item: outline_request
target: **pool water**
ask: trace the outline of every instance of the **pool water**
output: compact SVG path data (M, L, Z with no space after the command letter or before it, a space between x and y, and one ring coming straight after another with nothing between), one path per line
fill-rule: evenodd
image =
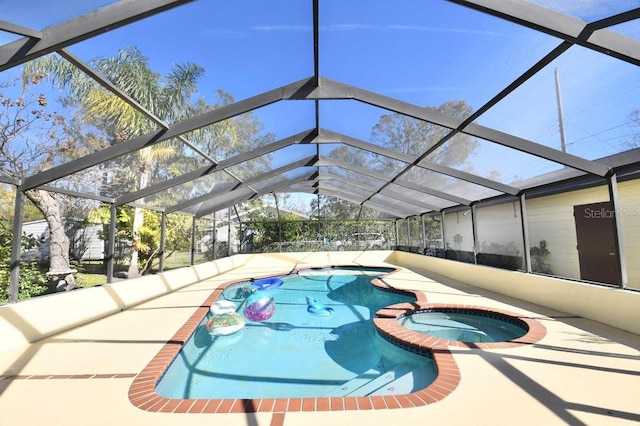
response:
M222 399L382 395L410 393L424 388L435 380L436 370L431 358L403 350L386 341L378 335L371 320L377 310L387 305L416 300L411 296L401 295L379 290L371 285L371 279L381 274L381 270L361 270L332 268L325 270L314 270L284 277L282 286L270 291L276 302L275 314L263 323L246 320L246 326L236 334L225 336L210 336L204 325L206 317L183 348L160 381L156 389L158 395L169 398ZM307 312L307 296L334 309L331 316L321 316ZM237 311L242 313L242 301L236 301L237 291L224 292L237 304Z
M505 342L521 337L526 334L527 330L517 323L500 318L481 314L477 312L448 312L430 311L428 312L420 312L405 316L399 319L400 324L409 329L443 339L464 342Z

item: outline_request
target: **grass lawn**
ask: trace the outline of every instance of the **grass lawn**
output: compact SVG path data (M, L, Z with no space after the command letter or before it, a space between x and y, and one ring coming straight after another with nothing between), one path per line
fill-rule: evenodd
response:
M102 261L84 261L76 266L77 271L76 280L79 287L91 287L108 283L104 270L104 265ZM174 252L164 260L164 269L166 270L179 268L189 266L191 253L189 252ZM195 259L196 264L206 261L203 253L197 253ZM128 270L128 265L116 265L116 273ZM154 266L153 270L157 272L158 260L154 260Z
M76 277L76 282L79 287L91 287L106 284L107 278L105 274L90 273L86 273L78 272L75 277Z

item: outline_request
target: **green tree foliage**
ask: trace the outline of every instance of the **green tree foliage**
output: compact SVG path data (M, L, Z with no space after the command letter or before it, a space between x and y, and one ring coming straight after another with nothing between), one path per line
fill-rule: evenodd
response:
M419 157L435 147L433 151L426 159L439 164L471 172L474 166L469 160L478 146L478 141L462 133L440 146L436 146L441 139L451 132L450 129L397 113L390 113L382 116L371 132L371 142L398 153ZM331 152L330 156L346 162L351 165L392 175L406 168L409 164L382 155L370 153L350 146L340 146ZM426 111L444 117L450 117L457 121L462 121L473 113L473 109L464 101L449 101L437 107L425 107ZM454 192L454 179L419 168L415 168L405 177L413 182L422 184L426 182L441 189L446 184L449 191ZM324 217L340 216L348 212L349 206L346 202L329 200L322 211ZM338 169L334 172L347 179L357 181L364 184L371 184L371 179L363 175Z
M343 220L348 219L355 219L360 209L360 206L351 202L335 197L324 196L322 195L317 198L311 200L311 209L314 215L315 216L323 220L334 220L339 219Z
M190 63L178 65L164 77L151 70L148 59L136 47L128 47L119 51L116 56L96 58L90 62L91 67L165 122L172 122L184 117L184 113L197 89L197 83L204 72L203 67ZM68 91L67 103L78 107L76 111L77 117L104 131L112 144L146 133L157 128L157 124L141 113L133 106L96 83L85 74L58 56L50 55L31 62L25 67L23 77L25 81L35 75L41 78L49 78L54 84ZM131 165L137 177L133 191L145 188L150 184L154 162L159 159L171 158L175 153L175 145L170 141L150 148L144 148L138 152L138 161ZM139 210L135 210L133 218L132 244L129 277L138 276L138 247L144 244L140 240L140 231L143 226L144 214Z
M15 187L3 186L0 185L0 217L13 218L14 214L15 200ZM23 209L23 221L26 222L34 221L43 219L42 212L28 199L26 198Z
M277 249L276 243L281 242L280 233L280 227L278 221L276 210L272 208L260 208L247 213L243 222L243 234L241 244L252 252L268 252L275 248Z
M155 211L145 210L145 220L140 232L140 240L141 244L140 248L143 274L152 270L154 265L154 261L158 259L160 247L161 214ZM175 252L189 250L191 247L191 224L192 218L188 216L177 214L167 215L166 232L164 252L165 257L169 257Z
M400 153L416 156L422 155L434 147L444 137L451 132L451 129L400 114L394 113L382 116L378 123L373 128L371 137L373 142ZM471 171L474 167L468 163L468 159L475 151L478 145L476 140L466 135L460 134L436 149L427 157L428 161L451 167L459 168ZM473 109L466 102L462 101L449 101L437 107L425 107L429 112L462 121L473 113ZM397 166L397 162L381 156L374 156L374 164L386 171Z
M243 220L243 233L242 242L245 249L252 252L291 251L302 250L312 246L319 246L323 239L319 233L319 226L317 221L306 220L295 213L283 212L278 216L276 209L272 207L262 207L249 212Z
M0 303L5 303L9 301L10 268L11 260L12 235L12 228L7 217L1 217L0 224ZM43 294L47 292L47 280L36 262L22 262L19 278L19 288L18 299L25 299ZM21 246L22 250L27 250L36 246L37 242L34 238L23 235L21 239Z
M198 83L204 74L204 68L192 63L178 64L164 76L152 71L148 60L138 48L130 46L119 51L115 56L94 58L88 65L165 123L170 124L233 103L232 96L222 91L216 92L217 100L212 105L197 97ZM50 55L31 62L24 68L23 79L25 84L47 80L65 91L64 104L76 107L75 119L88 125L102 135L102 140L111 145L157 129L159 125L131 105L98 84L71 64L56 55ZM192 149L174 139L140 150L136 159L117 159L109 164L102 164L103 174L99 181L102 195L117 196L123 193L140 190L208 163L202 156L194 155ZM252 114L244 115L196 130L184 136L208 156L217 160L273 140L273 135L259 135L261 124ZM165 201L191 198L209 192L216 181L230 179L225 173L217 173L207 178L187 183L158 195L151 200L138 199L139 203L161 203ZM138 249L146 250L149 245L145 238L144 220L147 214L136 208L130 226L131 250L129 277L136 276L145 257ZM271 159L268 155L242 170L247 173L260 167L266 169Z
M139 229L138 249L142 266L141 270L143 274L152 270L159 256L160 246L161 212L143 209L144 219L143 226ZM182 251L190 249L191 239L191 218L187 216L178 214L172 214L166 216L166 230L164 252L165 258L177 251ZM122 241L132 241L133 224L135 211L132 207L124 206L117 209L116 218L116 239ZM104 226L101 235L105 243L109 233L110 213L110 207L103 206L89 213L88 222L93 223L100 223ZM120 262L126 259L115 259Z

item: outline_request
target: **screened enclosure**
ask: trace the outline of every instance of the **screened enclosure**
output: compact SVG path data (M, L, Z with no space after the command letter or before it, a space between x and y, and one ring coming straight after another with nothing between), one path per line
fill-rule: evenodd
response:
M437 1L246 0L229 2L172 0L55 2L6 0L0 23L0 178L2 194L2 289L5 302L61 288L59 284L95 285L240 253L289 251L403 250L460 261L640 290L640 96L640 3L636 1L465 0ZM97 282L82 282L92 271L101 276Z

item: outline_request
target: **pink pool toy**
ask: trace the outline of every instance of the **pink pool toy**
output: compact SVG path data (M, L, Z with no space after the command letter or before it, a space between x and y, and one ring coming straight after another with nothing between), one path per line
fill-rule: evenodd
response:
M260 291L253 294L247 298L243 312L244 316L249 320L258 322L265 321L271 318L275 311L276 306L274 298L270 294L263 291Z

